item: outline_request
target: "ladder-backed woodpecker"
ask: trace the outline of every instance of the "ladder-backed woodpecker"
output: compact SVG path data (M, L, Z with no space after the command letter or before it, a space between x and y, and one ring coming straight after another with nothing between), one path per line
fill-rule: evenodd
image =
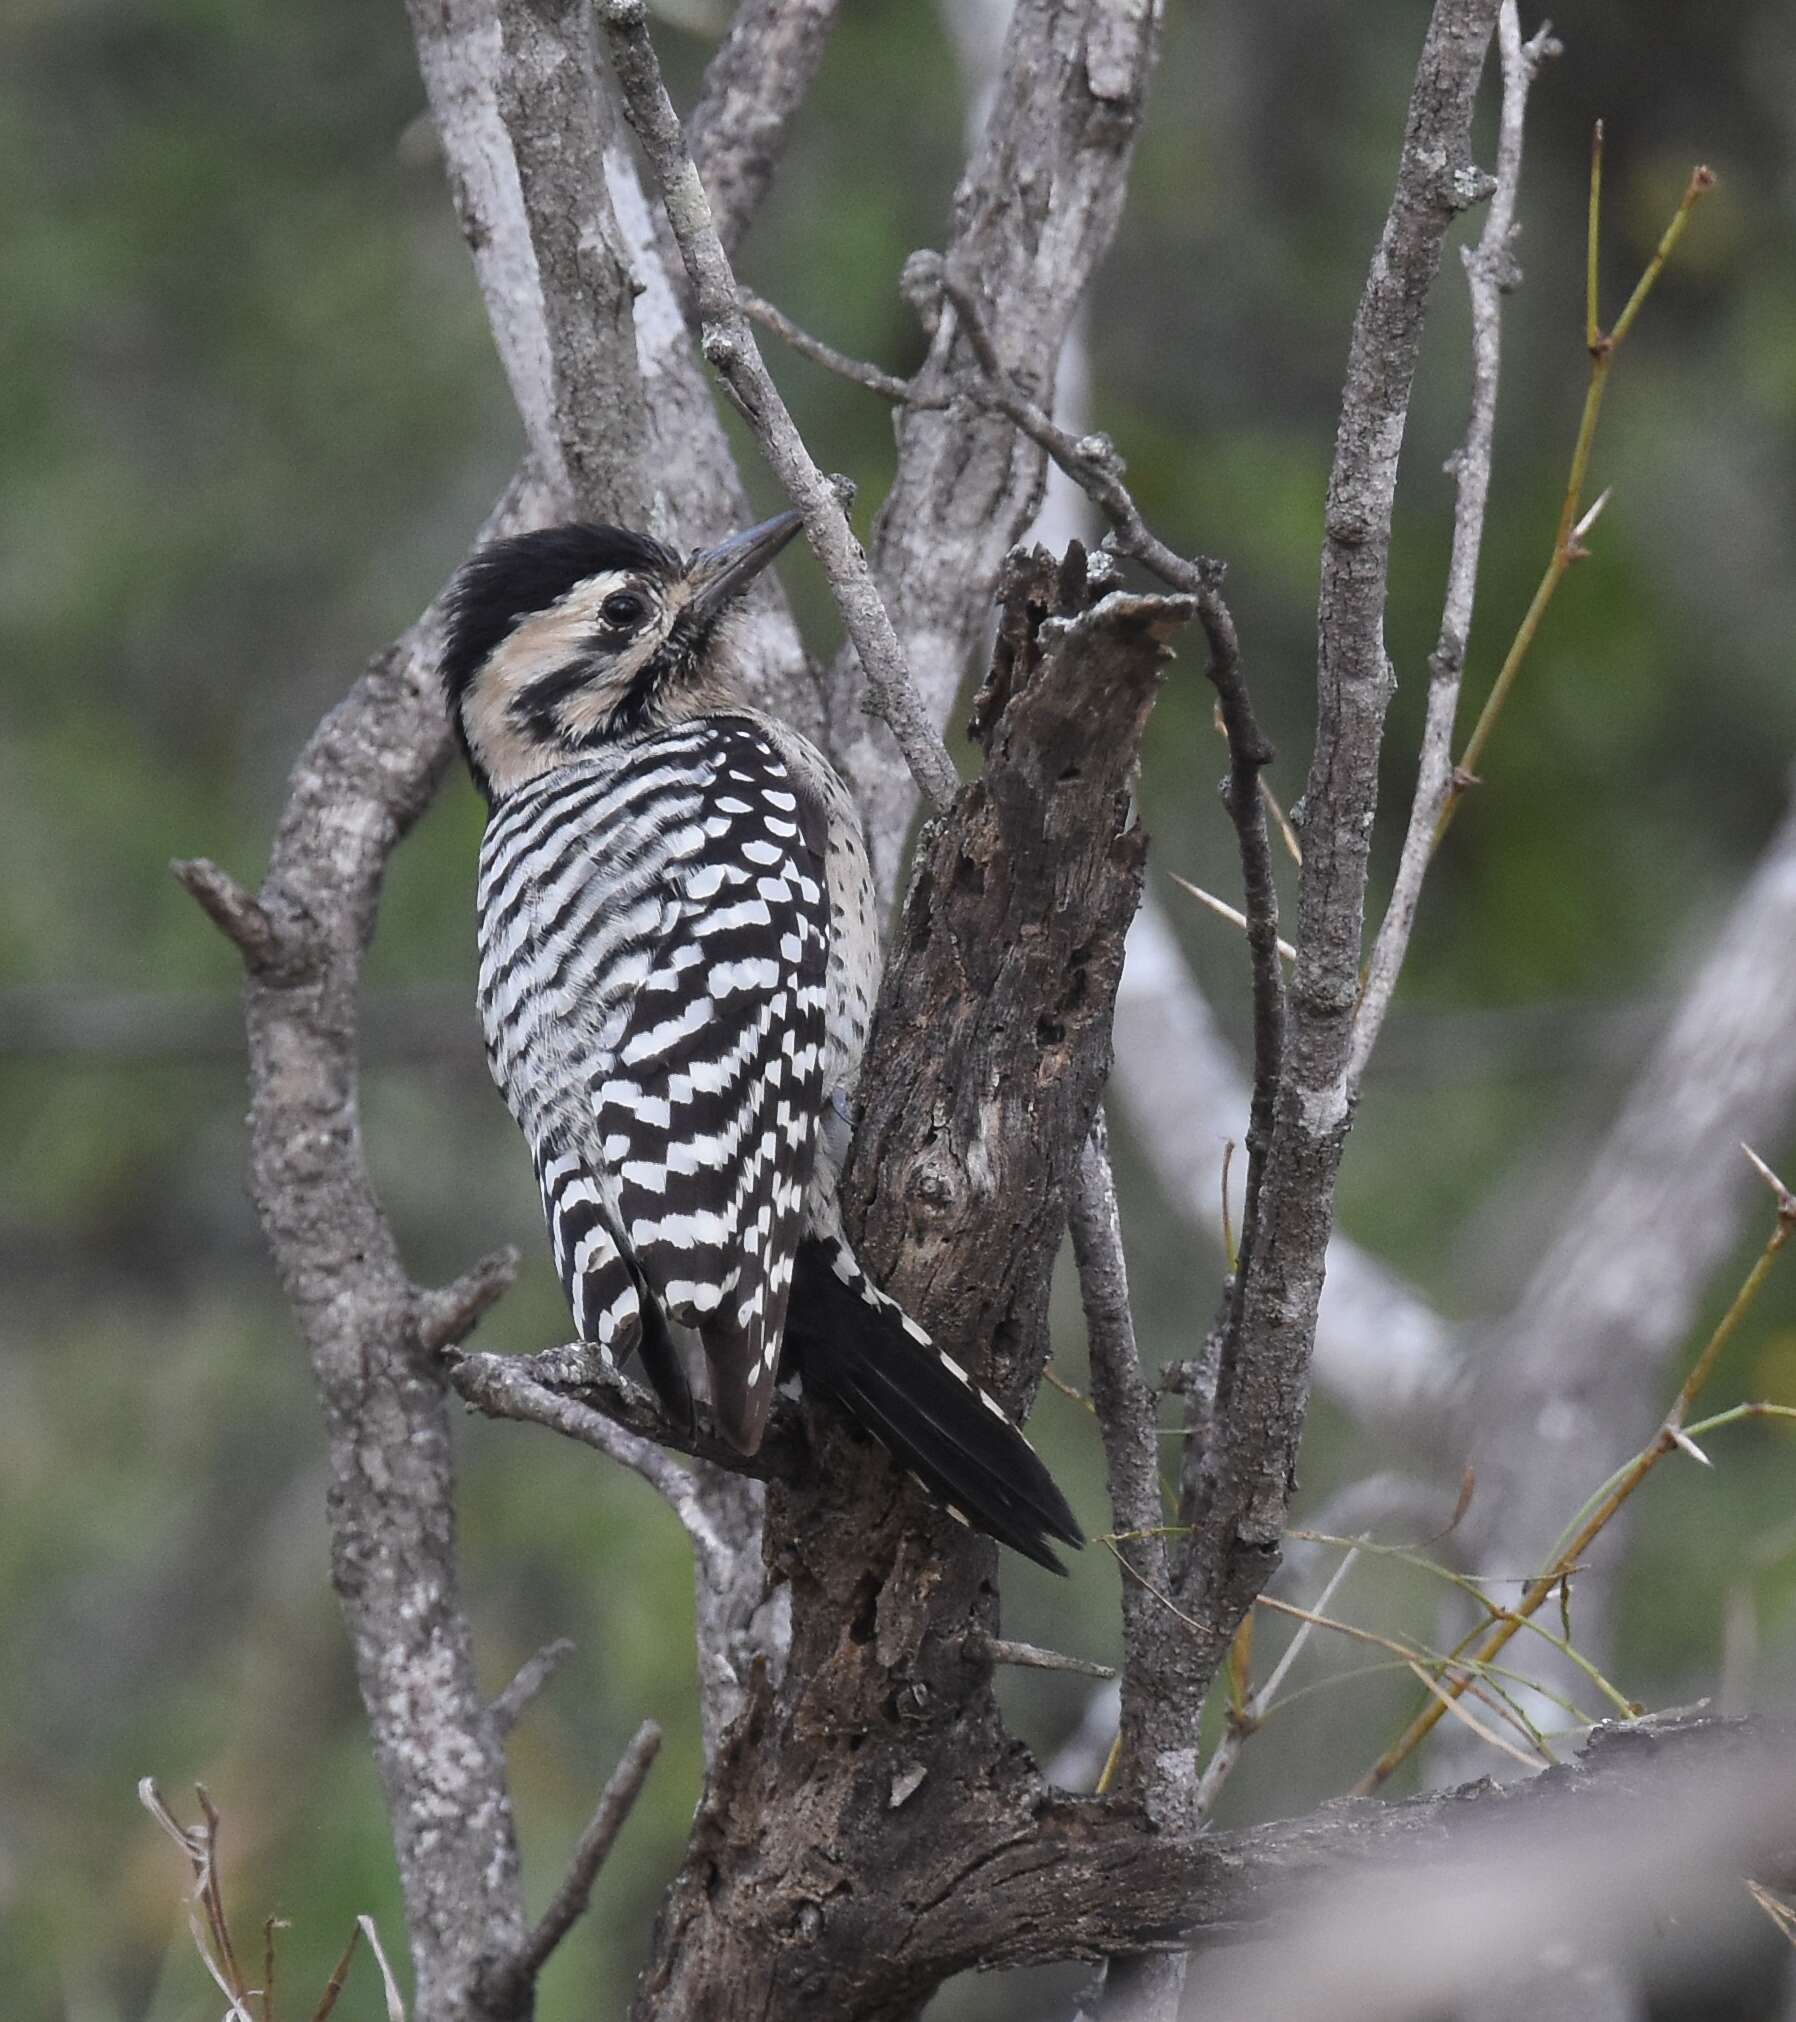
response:
M745 1455L758 1450L777 1379L792 1373L873 1433L957 1516L1056 1571L1050 1540L1082 1542L1073 1514L1042 1463L999 1403L865 1276L842 1234L836 1194L880 966L875 901L859 819L842 780L810 741L746 703L737 676L736 602L799 527L790 511L688 558L641 534L599 525L569 525L494 542L467 562L452 589L442 675L454 728L489 810L478 877L479 1003L490 1067L533 1155L556 1263L580 1338L614 1366L634 1351L670 1416L691 1422L684 1341L697 1336L718 1431Z

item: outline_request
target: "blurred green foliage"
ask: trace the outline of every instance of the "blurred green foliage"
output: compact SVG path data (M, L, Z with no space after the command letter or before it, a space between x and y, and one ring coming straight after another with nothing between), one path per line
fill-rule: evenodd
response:
M320 1442L303 1365L241 1192L242 1061L232 1028L233 959L165 875L170 856L202 851L253 877L305 731L451 568L517 453L518 437L430 144L401 10L341 0L14 0L0 24L4 309L0 314L0 728L0 972L17 1029L0 1034L0 1247L8 1290L0 1371L0 1985L20 2022L180 2022L216 2011L181 1928L179 1862L133 1803L137 1776L207 1781L225 1814L227 1882L244 1923L285 1915L284 1984L316 1990L359 1910L400 1946L398 1894L328 1581ZM1486 684L1544 560L1582 389L1582 206L1589 121L1610 122L1608 302L1618 304L1697 156L1722 176L1617 372L1594 477L1618 496L1556 607L1436 879L1344 1176L1343 1221L1455 1316L1500 1311L1521 1281L1652 1026L1630 1013L1675 989L1784 803L1794 742L1796 16L1766 0L1719 10L1592 0L1536 92L1523 201L1526 288L1509 305L1499 460L1469 688ZM1384 206L1423 9L1171 4L1164 59L1122 236L1090 310L1096 420L1116 433L1149 516L1177 544L1222 552L1284 799L1299 792L1310 725L1316 547L1346 329ZM518 1732L511 1755L533 1904L543 1903L617 1749L650 1712L670 1743L586 1920L545 1981L543 2019L619 2013L698 1789L688 1562L672 1523L642 1485L522 1427L467 1427L464 1557L483 1670L495 1689L544 1640L570 1634L579 1651ZM397 860L368 986L419 1015L371 1038L366 1135L410 1262L427 1279L510 1237L533 1261L483 1338L528 1347L562 1334L525 1163L473 1046L469 889L479 810L457 781ZM748 279L829 340L902 371L920 351L894 287L905 254L942 239L961 149L960 85L936 14L900 0L852 6L744 265ZM1749 1427L1718 1440L1714 1475L1670 1465L1647 1491L1614 1669L1640 1698L1690 1697L1713 1678L1729 1594L1786 1660L1796 1638L1790 1442ZM1440 588L1466 379L1463 291L1448 261L1411 425L1389 632L1401 684L1388 751L1388 800L1406 795ZM1206 688L1187 661L1157 715L1141 796L1161 862L1225 892L1234 883ZM1299 1808L1341 1788L1409 1698L1382 1678L1317 1694L1278 1720L1229 1791L1234 1816ZM1153 1354L1192 1350L1216 1274L1133 1168L1123 1145L1131 1257ZM812 442L876 504L893 461L889 415L800 360L774 358ZM1113 1568L1094 1548L1065 1585L1006 1566L1014 1632L1102 1656L1116 1640ZM1711 1395L1796 1394L1796 1283L1785 1277ZM1037 1429L1082 1511L1101 1508L1096 1445L1077 1406L1047 1394ZM1222 927L1181 911L1193 964L1236 1031L1246 1030L1242 951ZM1306 1459L1306 1499L1390 1456L1322 1405ZM1004 1684L1020 1732L1050 1750L1078 1724L1081 1688L1029 1675ZM1355 1619L1425 1629L1433 1596L1382 1566L1356 1577ZM788 573L821 650L834 642L818 583L802 559ZM949 1994L943 2014L1016 2013L992 1984ZM688 93L707 44L670 27L663 41ZM1060 1299L1063 1374L1082 1377L1076 1301Z

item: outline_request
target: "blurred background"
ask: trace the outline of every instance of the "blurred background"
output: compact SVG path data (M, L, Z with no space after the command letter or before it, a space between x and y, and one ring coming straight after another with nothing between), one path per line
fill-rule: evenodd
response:
M358 1911L402 1946L397 1886L326 1566L321 1440L305 1365L245 1200L236 959L166 874L171 856L204 853L253 881L306 732L460 557L521 446L425 119L402 9L346 0L12 0L0 22L0 809L0 1694L0 1988L20 2022L170 2022L217 2013L183 1929L181 1863L134 1802L138 1777L208 1785L225 1818L226 1885L244 1927L286 1916L281 1980L309 2008ZM1557 604L1435 877L1343 1173L1342 1224L1454 1324L1510 1307L1588 1154L1785 806L1796 739L1796 15L1774 1L1585 0L1534 95L1522 196L1524 289L1509 302L1497 468L1467 695L1479 701L1546 559L1583 389L1583 217L1590 122L1609 123L1605 300L1613 315L1699 158L1721 177L1617 367L1593 478L1616 496ZM1148 515L1175 545L1222 554L1283 800L1299 793L1311 735L1317 550L1347 329L1386 203L1425 6L1172 4L1130 202L1089 323L1092 417L1117 437ZM481 1664L494 1690L552 1636L578 1646L510 1749L532 1905L545 1901L619 1747L650 1713L669 1743L585 1920L543 1981L543 2022L621 2012L699 1788L688 1559L674 1520L639 1482L532 1428L466 1423L462 1547ZM471 882L480 808L458 775L397 859L367 975L365 1136L410 1266L432 1282L509 1239L529 1261L480 1341L522 1351L564 1335L525 1155L480 1063L472 1007ZM831 343L904 372L921 354L894 280L908 251L942 242L961 155L966 85L940 15L915 0L849 6L743 266L746 279ZM1674 1462L1645 1488L1607 1661L1626 1692L1652 1705L1711 1693L1729 1661L1786 1668L1796 1643L1796 1451L1786 1429L1751 1423L1716 1436L1713 1472ZM1448 258L1406 449L1389 633L1401 684L1387 750L1387 809L1405 807L1442 584L1467 375L1464 286ZM1153 721L1142 788L1158 891L1227 1032L1247 1034L1244 950L1163 875L1236 890L1208 692L1188 661ZM1249 1747L1222 1814L1235 1823L1304 1809L1348 1786L1413 1705L1413 1680L1323 1683L1365 1657L1317 1638L1294 1681L1316 1686ZM1155 1362L1199 1347L1221 1266L1147 1174L1117 1116L1126 1226L1144 1341ZM864 526L892 467L885 408L770 345L770 357L818 455L858 479ZM1093 1547L1064 1586L1017 1562L1004 1569L1009 1631L1101 1659L1116 1650L1115 1565ZM1785 1265L1719 1371L1709 1402L1796 1397L1796 1271ZM1309 1432L1302 1509L1404 1455L1322 1397ZM1432 1635L1438 1594L1409 1567L1379 1561L1332 1604L1360 1624ZM1078 1404L1045 1392L1033 1429L1093 1529L1102 1508L1098 1445ZM1046 1756L1076 1737L1091 1688L1026 1673L1004 1683L1019 1731ZM1079 1974L955 1986L931 2014L970 2018L1063 2012ZM669 75L689 97L722 21L695 3L662 22ZM820 582L802 554L783 570L821 654L837 643ZM1769 1223L1758 1207L1709 1294L1717 1313ZM1083 1383L1081 1325L1063 1287L1056 1373ZM379 2013L371 1978L338 2013Z

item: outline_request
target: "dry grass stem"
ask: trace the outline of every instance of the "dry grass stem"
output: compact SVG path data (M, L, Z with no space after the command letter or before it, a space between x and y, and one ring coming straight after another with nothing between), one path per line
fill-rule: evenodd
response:
M372 1916L364 1914L358 1917L357 1922L375 1958L382 1980L388 2022L406 2022L406 2013L393 1971L384 1951Z
M1245 1662L1237 1689L1233 1651L1231 1655L1231 1715L1200 1777L1196 1801L1199 1815L1208 1818L1246 1743L1272 1710L1278 1693L1317 1625L1317 1621L1302 1621L1264 1683L1251 1694L1246 1690ZM1320 1618L1352 1568L1356 1556L1351 1550L1332 1574L1315 1601L1315 1613ZM1243 1635L1251 1652L1251 1626L1256 1617L1250 1612L1245 1618L1234 1647L1241 1649Z

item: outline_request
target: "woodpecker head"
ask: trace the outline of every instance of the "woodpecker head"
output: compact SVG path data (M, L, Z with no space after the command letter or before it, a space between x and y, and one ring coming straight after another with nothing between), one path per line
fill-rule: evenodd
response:
M491 801L604 742L740 703L727 636L729 613L746 588L797 532L801 516L789 511L686 558L645 535L602 525L572 524L493 542L470 558L451 588L441 672L451 717L477 784Z

